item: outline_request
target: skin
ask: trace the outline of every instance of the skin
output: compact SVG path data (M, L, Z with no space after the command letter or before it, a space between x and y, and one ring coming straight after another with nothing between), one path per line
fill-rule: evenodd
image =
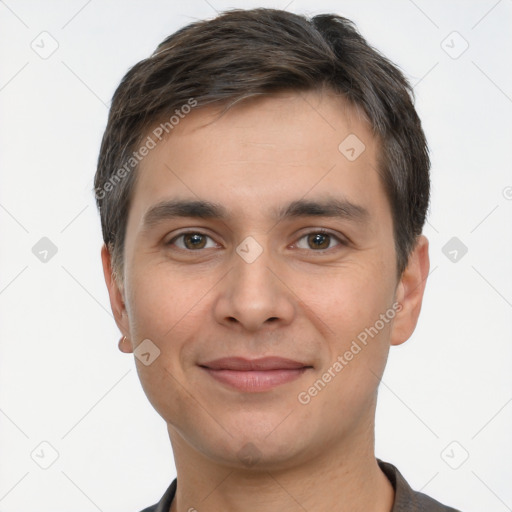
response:
M131 353L144 339L151 339L161 353L148 367L135 359L143 388L153 406L166 421L177 468L178 486L172 512L199 511L391 511L394 497L393 488L378 466L374 454L374 421L377 391L390 347L407 341L416 326L429 267L428 240L420 235L405 272L397 278L392 215L376 169L379 147L364 116L341 98L326 92L282 93L241 102L221 116L211 108L193 110L141 163L128 219L122 282L113 279L109 250L102 248L104 273L116 322L126 339L119 349ZM198 364L222 357L235 356L254 358L273 355L300 361L310 366L299 378L264 392L243 392L218 383ZM357 335L374 324L396 302L402 308L307 405L298 401L298 394L307 390L346 352ZM227 218L169 217L146 227L143 218L153 205L171 199L205 200L225 206ZM346 200L367 210L363 219L311 215L277 219L275 212L298 200L323 201L329 198ZM358 158L350 162L337 148L349 134L355 134L367 146ZM252 236L263 252L249 264L235 250L247 236ZM188 232L202 233L210 238L195 237L204 247L197 250L189 238L175 238ZM307 237L321 229L327 230L331 237L321 238L322 250Z

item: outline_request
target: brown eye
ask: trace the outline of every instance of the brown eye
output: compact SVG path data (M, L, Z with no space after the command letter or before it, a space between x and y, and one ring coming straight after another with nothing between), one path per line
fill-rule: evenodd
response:
M330 249L343 243L337 237L331 234L319 231L320 232L312 232L300 238L296 245L299 249L310 249L314 250L319 251Z
M206 237L200 234L189 234L184 236L184 245L189 249L201 249L205 247L206 243Z
M217 246L210 237L204 234L197 232L190 232L188 233L184 233L176 237L169 242L169 245L176 245L178 248L191 251L214 247Z
M330 242L330 236L326 234L322 233L314 233L307 236L309 247L313 249L325 249L329 248Z

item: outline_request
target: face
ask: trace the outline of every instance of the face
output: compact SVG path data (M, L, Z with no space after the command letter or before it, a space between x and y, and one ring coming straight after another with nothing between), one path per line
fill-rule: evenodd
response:
M248 458L268 467L287 467L320 453L353 449L372 429L377 388L384 368L390 344L405 341L415 327L428 265L425 239L421 240L402 279L397 278L391 209L377 173L378 144L362 115L338 96L311 92L280 94L243 102L221 115L212 109L198 109L189 114L141 161L127 225L122 286L110 280L110 256L103 250L104 269L117 323L127 338L128 350L147 355L136 359L139 376L150 402L167 423L172 442L185 444L209 459L233 466L246 464Z

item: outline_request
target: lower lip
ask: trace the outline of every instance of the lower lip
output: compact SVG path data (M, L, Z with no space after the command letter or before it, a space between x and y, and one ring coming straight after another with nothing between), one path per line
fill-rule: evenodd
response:
M261 392L270 390L280 385L296 380L304 373L307 367L295 369L280 369L263 371L259 370L251 371L219 370L213 370L209 368L204 368L214 379L238 390L246 392Z

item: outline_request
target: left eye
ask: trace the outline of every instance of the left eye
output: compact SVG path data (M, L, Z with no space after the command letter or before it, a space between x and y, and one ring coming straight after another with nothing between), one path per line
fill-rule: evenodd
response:
M172 239L168 244L173 244L182 249L187 250L196 250L208 248L216 247L215 242L208 236L204 234L197 232L192 232L188 233L184 233Z
M341 243L339 239L333 235L328 233L318 232L313 232L315 233L310 233L300 238L296 245L298 248L303 249L326 250L331 248Z

